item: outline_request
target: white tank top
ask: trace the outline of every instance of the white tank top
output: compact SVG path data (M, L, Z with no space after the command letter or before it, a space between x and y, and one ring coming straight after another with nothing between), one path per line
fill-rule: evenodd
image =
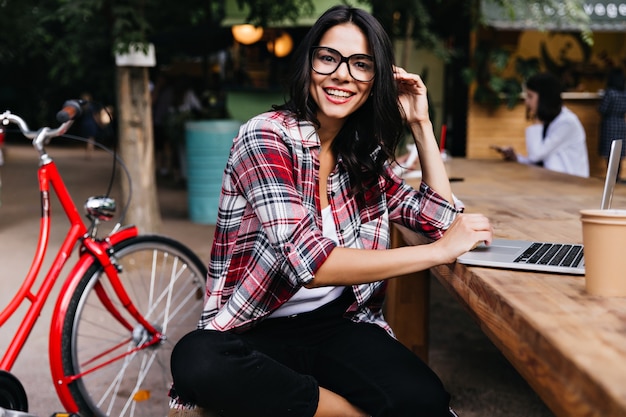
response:
M344 290L345 286L329 286L310 289L303 287L298 290L290 299L269 316L272 318L289 316L297 314L311 311L338 298ZM333 240L338 244L338 237L330 206L328 206L322 210L323 228L323 235Z

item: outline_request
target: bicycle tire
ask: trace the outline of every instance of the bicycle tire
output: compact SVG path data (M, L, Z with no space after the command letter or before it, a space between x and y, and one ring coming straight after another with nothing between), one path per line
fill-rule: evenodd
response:
M183 335L195 328L203 306L206 276L206 267L194 253L179 242L162 236L146 235L129 239L114 246L115 259L122 268L119 276L133 303L149 322L163 332L166 337L161 343L128 355L71 382L68 387L83 417L94 416L144 417L165 416L168 411L168 393L171 383L169 363L172 348ZM80 281L72 297L63 320L62 335L62 358L65 375L80 375L96 362L101 363L137 346L145 335L144 328L132 321L132 333L109 314L96 293L96 287L102 286L109 295L114 292L104 273L102 266L97 263L90 267ZM130 316L115 297L110 297L129 320Z
M9 410L16 410L22 412L28 412L28 402L27 395L19 379L7 371L0 370L0 407ZM2 409L0 409L0 415L2 415Z

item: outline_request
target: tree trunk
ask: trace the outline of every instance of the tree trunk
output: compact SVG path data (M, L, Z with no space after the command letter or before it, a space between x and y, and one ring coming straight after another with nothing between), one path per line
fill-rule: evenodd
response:
M127 201L128 197L132 190L132 199L125 221L128 224L135 224L139 229L141 233L157 233L161 225L161 219L158 205L155 172L151 102L148 80L148 69L144 67L117 67L117 77L119 128L119 143L120 155L127 166L131 177L132 187L131 191L126 181L122 181L122 193L123 201Z

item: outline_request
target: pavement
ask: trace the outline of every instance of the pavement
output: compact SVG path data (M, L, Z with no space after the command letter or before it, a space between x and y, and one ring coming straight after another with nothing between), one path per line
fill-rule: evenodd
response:
M431 288L431 308L429 364L441 378L453 397L453 406L461 417L549 417L553 415L453 298L434 279ZM0 194L0 309L4 308L16 292L32 261L39 232L40 206L36 174L38 162L36 153L26 141L24 145L9 143L6 149L6 162L0 169L2 187ZM29 413L44 417L55 411L63 411L53 386L48 365L47 345L51 311L60 286L58 282L33 331L12 370L24 385L29 401ZM112 161L110 155L103 151L97 151L88 158L84 147L61 145L48 147L49 154L54 158L80 211L87 196L105 194L110 180ZM202 260L208 261L214 226L193 223L187 215L187 193L183 185L161 179L158 183L158 197L162 220L162 224L158 232L180 241L195 251ZM49 258L57 251L67 230L67 223L57 201L53 199L53 227L50 238ZM0 330L0 353L5 351L11 337L19 325L19 320L12 318ZM17 318L21 318L25 309L25 305L16 312ZM115 198L119 187L114 187L113 194Z
M41 209L37 179L38 155L25 139L24 145L10 143L5 146L5 163L0 169L1 184L0 197L0 310L6 306L17 291L28 270L33 259L38 238ZM48 339L51 314L61 282L57 282L50 297L12 370L24 386L29 400L29 413L44 417L54 412L64 411L56 395L49 370L48 351ZM112 167L111 155L100 150L88 157L84 147L63 145L55 146L51 145L46 149L55 161L80 212L87 197L104 194L109 184ZM162 218L162 224L157 232L176 239L190 247L204 261L208 261L214 226L192 223L187 216L187 193L184 187L168 180L158 180L158 195ZM52 228L50 236L50 244L42 272L32 292L39 288L42 278L63 240L69 225L55 195L52 199ZM10 339L17 329L29 303L24 303L15 314L0 330L0 353L6 351ZM114 187L113 196L119 197L119 187ZM114 222L103 225L102 230L112 227ZM66 267L62 272L60 281L70 268ZM74 258L68 261L70 267ZM122 204L118 198L118 207Z

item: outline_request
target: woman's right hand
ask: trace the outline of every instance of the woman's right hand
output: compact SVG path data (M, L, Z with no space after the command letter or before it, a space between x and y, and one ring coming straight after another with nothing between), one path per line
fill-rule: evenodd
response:
M488 218L482 214L472 213L461 213L457 217L446 231L441 239L432 243L441 250L441 255L443 259L443 263L450 263L455 261L458 256L474 248L479 244L484 243L489 245L493 238L493 228Z

